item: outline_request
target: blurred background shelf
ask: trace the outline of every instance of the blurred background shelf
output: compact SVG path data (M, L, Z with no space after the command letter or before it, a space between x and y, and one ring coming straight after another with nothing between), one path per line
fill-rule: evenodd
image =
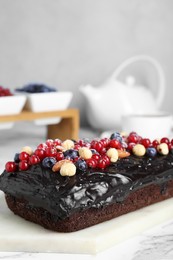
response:
M16 115L12 115L0 116L0 123L8 122L25 121L32 121L36 119L40 119L56 117L61 117L62 120L57 124L47 125L47 134L46 138L48 138L53 139L58 138L62 140L69 139L78 139L79 131L79 113L78 109L70 108L72 109L61 110L57 111L41 112L33 112L25 110L24 110L20 113Z

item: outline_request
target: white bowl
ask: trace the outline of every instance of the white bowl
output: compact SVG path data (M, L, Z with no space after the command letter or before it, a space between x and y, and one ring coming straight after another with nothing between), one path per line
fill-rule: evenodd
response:
M14 96L10 96L0 97L0 116L13 115L19 114L22 110L25 104L26 100L26 96L21 95L17 96L13 95ZM11 128L14 124L13 122L9 122L7 123L0 123L0 129L7 129Z
M145 115L147 114L141 115L133 115L123 116L122 119L122 130L125 132L129 133L133 131L137 132L140 135L145 138L150 138L151 140L164 137L170 137L173 124L172 125L173 121L172 115L166 113L158 112L160 113L151 114Z
M32 111L33 112L47 112L51 111L62 110L66 109L69 105L71 101L73 95L72 92L66 91L62 92L58 92L40 93L36 93L30 94L26 93L27 98L26 107L28 109ZM34 122L38 125L58 124L61 120L61 118L57 117L53 118L48 118L36 120Z

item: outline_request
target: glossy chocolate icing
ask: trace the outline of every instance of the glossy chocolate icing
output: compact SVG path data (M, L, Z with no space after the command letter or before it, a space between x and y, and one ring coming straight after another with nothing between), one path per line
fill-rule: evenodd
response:
M59 173L55 173L48 169L43 168L42 164L32 165L28 171L20 171L13 173L7 173L5 170L0 177L0 188L4 193L9 194L15 197L24 199L29 202L29 207L40 207L45 209L55 216L58 219L63 219L78 211L82 211L91 207L99 208L114 203L121 203L130 193L147 185L154 184L159 184L162 192L164 192L165 186L168 181L173 179L173 156L171 153L166 156L157 155L159 156L152 158L145 156L141 158L132 156L119 160L102 171L90 170L86 172L77 171L77 174L71 177L62 177Z

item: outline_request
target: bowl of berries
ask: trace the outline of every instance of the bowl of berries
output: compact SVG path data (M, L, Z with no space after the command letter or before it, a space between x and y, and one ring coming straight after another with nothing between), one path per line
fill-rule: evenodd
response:
M22 110L24 106L26 101L26 97L21 95L15 95L11 92L9 88L3 88L5 87L0 86L0 116L13 115L19 114ZM7 123L0 123L0 129L7 129L11 128L14 124L13 122L9 122Z
M66 109L69 105L71 101L73 95L72 92L68 91L59 91L55 88L46 85L41 83L32 83L25 85L21 88L17 88L16 91L21 94L23 94L27 96L26 109L29 110L33 112L46 112L51 111L62 110ZM35 124L40 125L56 124L60 122L61 118L56 117L54 118L50 118L35 120Z

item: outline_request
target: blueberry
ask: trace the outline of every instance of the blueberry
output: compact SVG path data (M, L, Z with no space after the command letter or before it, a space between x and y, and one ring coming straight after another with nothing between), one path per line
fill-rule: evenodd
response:
M55 163L57 162L55 158L53 157L47 157L43 159L42 163L43 167L48 168L52 168Z
M94 149L90 149L93 155L94 154L100 154Z
M87 163L84 161L86 160L80 159L76 162L76 166L79 170L84 171L87 169Z
M110 139L112 139L110 140L115 139L121 143L122 141L123 140L121 135L119 134L121 133L115 132L111 134Z
M147 155L151 157L155 157L157 153L156 149L153 147L148 147L146 150Z
M79 154L77 150L71 149L69 149L64 152L64 157L67 158L74 159L79 156Z
M44 84L32 83L30 84L28 84L22 87L23 88L18 88L15 90L20 91L21 91L29 93L40 93L49 92L53 92L57 91L57 90Z
M17 163L21 162L20 161L19 157L20 153L16 153L14 157L14 161Z

